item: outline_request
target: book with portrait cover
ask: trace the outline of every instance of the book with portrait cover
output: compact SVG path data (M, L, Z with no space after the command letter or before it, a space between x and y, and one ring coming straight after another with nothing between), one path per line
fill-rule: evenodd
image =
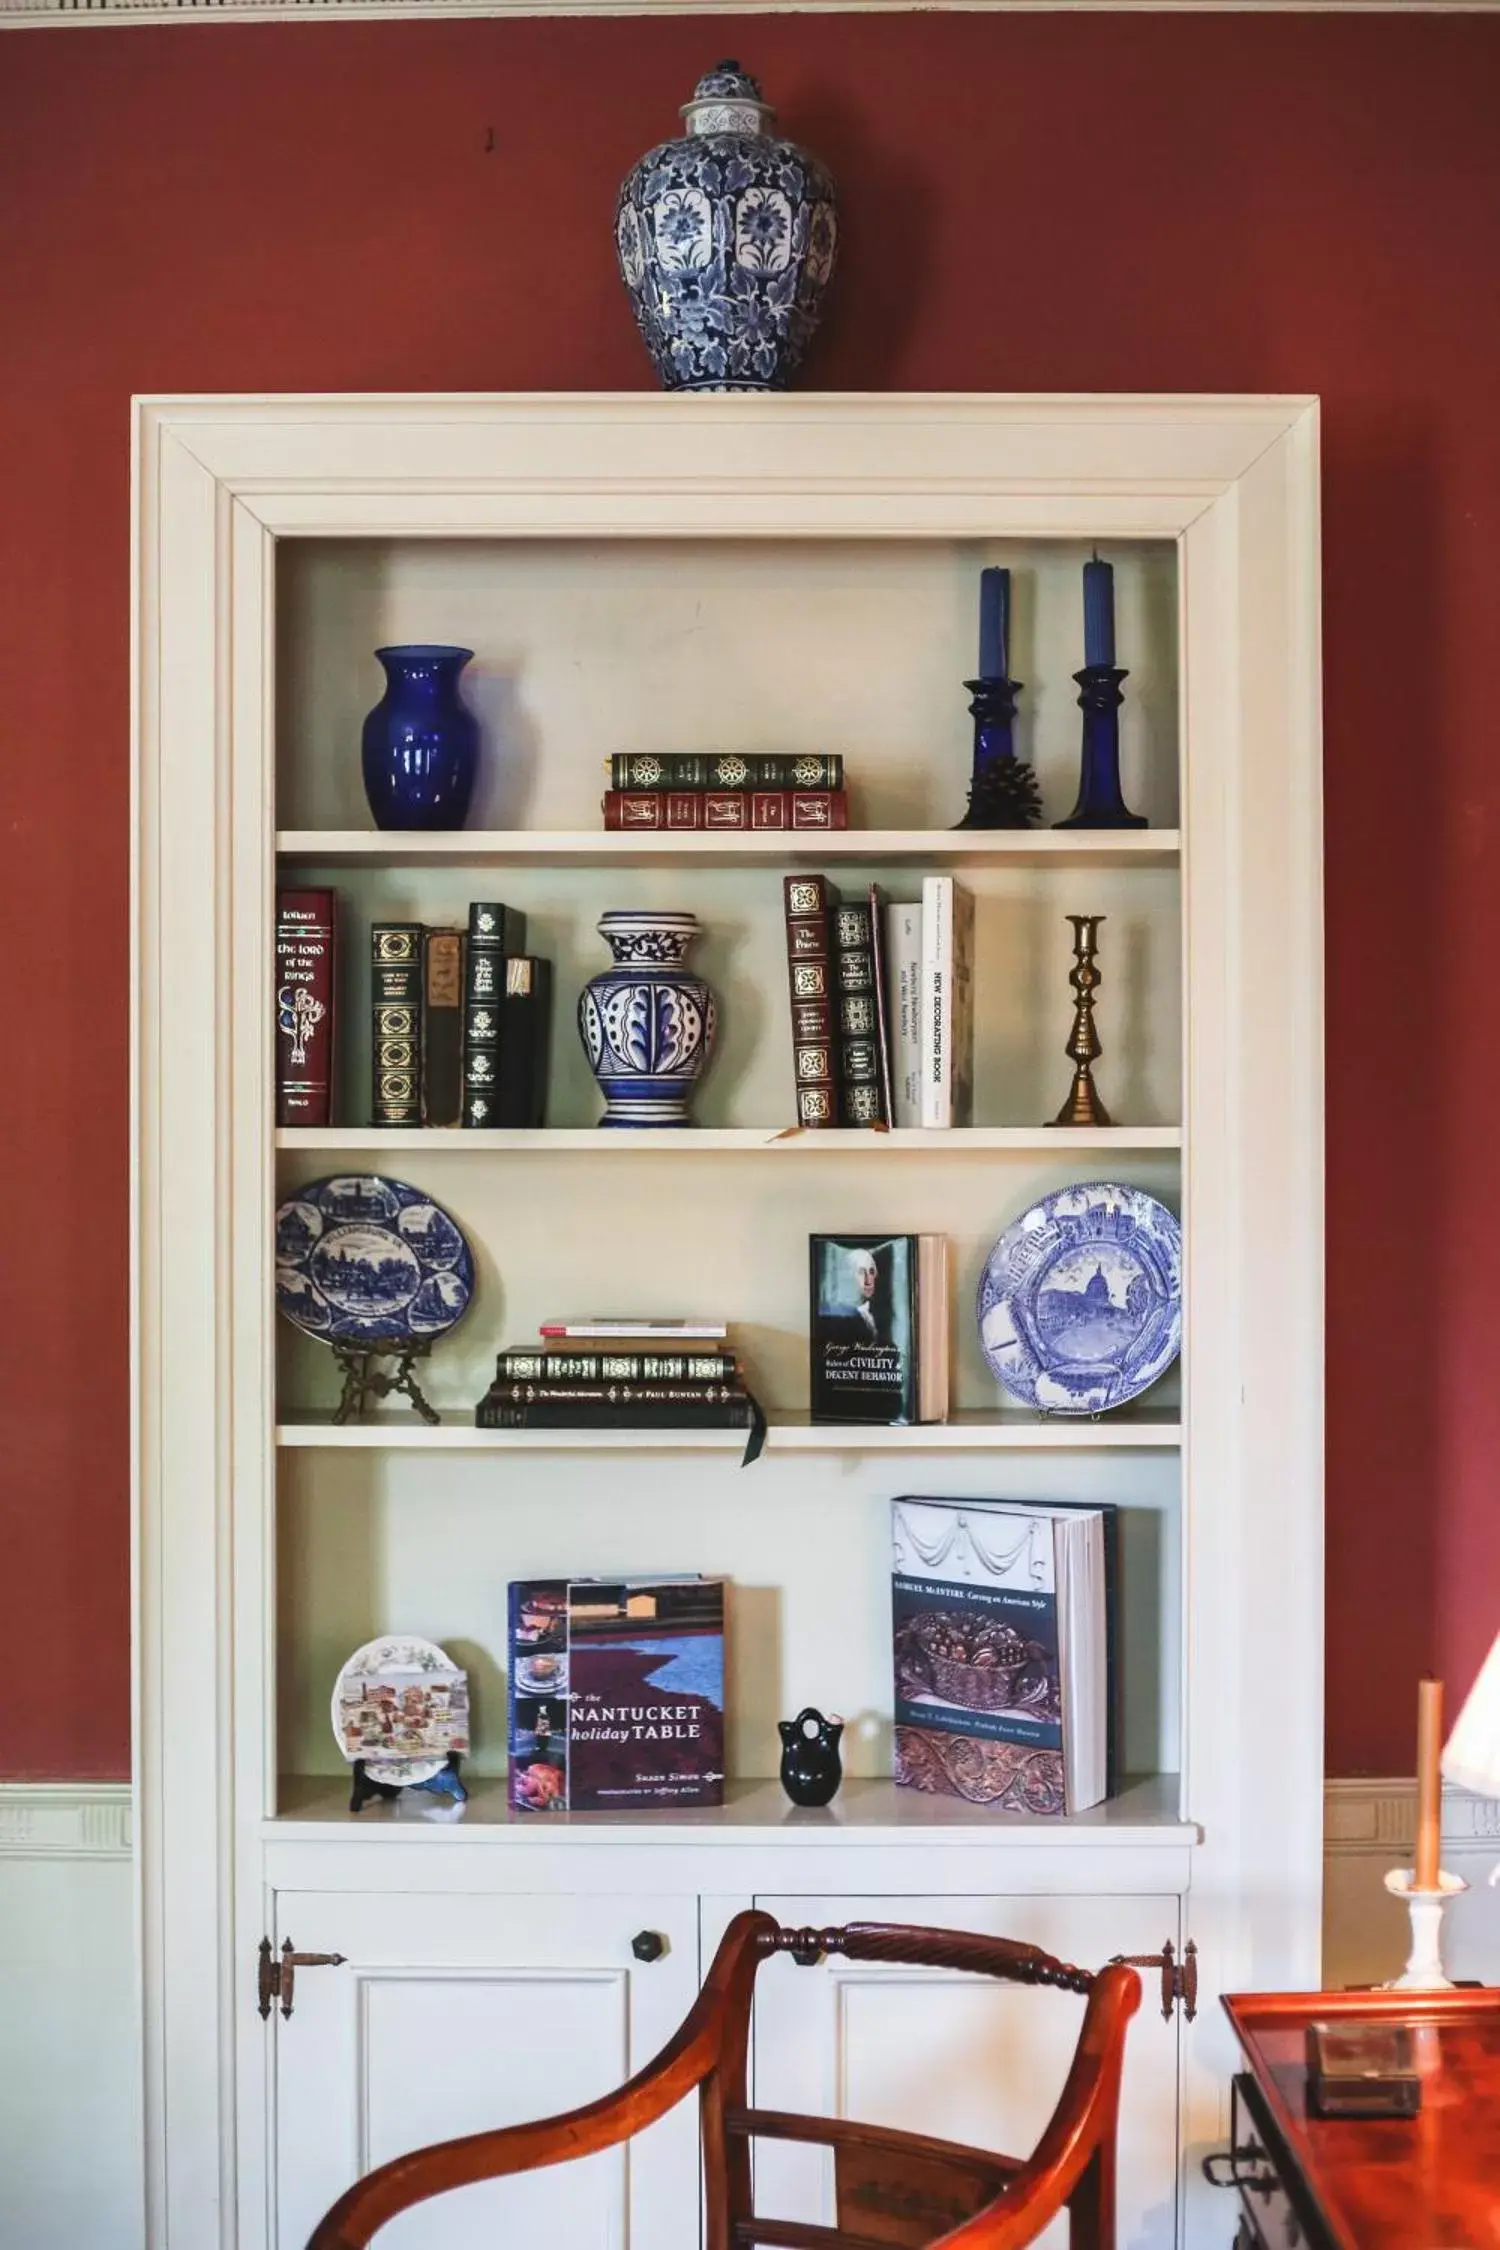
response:
M510 1588L511 1715L509 1740L511 1804L518 1810L595 1811L722 1803L724 1774L724 1581L695 1575L650 1578L520 1582Z
M1087 1810L1116 1787L1115 1514L1114 1508L908 1497L893 1500L894 1777L898 1783L1010 1811L1052 1815Z
M941 1235L815 1235L810 1238L810 1418L815 1423L903 1424L944 1420L948 1410L948 1243Z

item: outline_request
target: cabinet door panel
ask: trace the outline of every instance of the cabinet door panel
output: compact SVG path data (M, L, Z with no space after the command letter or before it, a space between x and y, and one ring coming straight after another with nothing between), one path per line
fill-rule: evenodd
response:
M341 1952L347 1965L299 1973L292 2019L277 2022L277 2250L300 2250L318 2216L355 2177L401 2153L434 2141L554 2114L614 2089L666 2042L693 2002L698 1976L696 1903L690 1900L305 1893L279 1896L277 1939L289 1934L299 1950ZM573 2250L696 2250L698 2231L696 2108L690 2102L629 2145L546 2171L466 2188L411 2210L382 2231L379 2250L470 2250L477 2241L553 2240ZM645 1925L668 1939L663 1957L643 1965L631 1956L630 1938Z
M758 1979L754 2031L754 2099L759 2106L819 2113L923 2132L1016 2156L1030 2153L1061 2092L1085 2006L1075 1995L928 1970L829 1959L810 1971L781 1956L763 1966ZM974 1930L1031 1942L1084 1966L1097 1966L1112 1954L1151 1951L1179 1933L1177 1898L794 1898L757 1900L783 1923L903 1922ZM1130 2026L1121 2107L1118 2250L1170 2250L1176 2234L1178 2028L1162 2022L1148 1971L1142 2009ZM812 2148L764 2142L756 2150L756 2208L767 2216L832 2224L834 2217L831 2155ZM1039 2240L1050 2250L1067 2250L1067 2224L1060 2218Z

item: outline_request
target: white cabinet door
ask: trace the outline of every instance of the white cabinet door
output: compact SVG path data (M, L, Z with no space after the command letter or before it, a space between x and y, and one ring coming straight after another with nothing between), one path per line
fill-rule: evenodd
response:
M754 2101L761 2107L818 2113L926 2133L1018 2157L1030 2153L1062 2089L1085 2006L1077 1995L937 1971L829 1959L809 1970L780 1955L759 1970L754 2023ZM756 1902L784 1923L829 1926L856 1921L902 1922L967 1929L1032 1943L1087 1968L1115 1954L1152 1951L1179 1934L1177 1897L1035 1898L763 1897ZM1170 2250L1176 2234L1178 2029L1160 2018L1159 1987L1147 1970L1142 2008L1128 2029L1120 2124L1118 2250ZM761 2142L756 2151L756 2204L764 2215L832 2224L834 2219L832 2154L809 2147ZM1066 2250L1068 2224L1061 2218L1039 2239L1050 2250Z
M276 2013L276 2250L301 2250L316 2220L356 2177L396 2155L433 2141L555 2114L614 2089L664 2045L692 2004L699 1984L697 1906L691 1898L284 1892L277 1897L276 1943L289 1936L298 1951L342 1953L347 1965L298 1972L290 2021ZM634 2142L542 2172L468 2187L404 2213L377 2236L378 2250L472 2250L481 2243L551 2244L558 2250L696 2250L698 2239L697 2104L691 2099ZM666 1940L662 1956L644 1964L632 1955L631 1939L645 1928Z

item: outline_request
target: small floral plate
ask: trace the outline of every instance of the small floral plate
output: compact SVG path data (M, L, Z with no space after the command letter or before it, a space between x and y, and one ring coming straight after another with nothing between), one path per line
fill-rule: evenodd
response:
M414 1787L445 1770L447 1754L407 1757L387 1753L380 1745L400 1739L400 1712L392 1713L389 1734L384 1730L384 1713L378 1718L371 1712L372 1686L395 1675L410 1674L415 1685L427 1680L462 1683L462 1733L454 1748L468 1749L466 1676L438 1644L411 1636L385 1636L363 1645L345 1662L334 1685L330 1716L341 1755L351 1764L362 1759L368 1779L396 1787Z

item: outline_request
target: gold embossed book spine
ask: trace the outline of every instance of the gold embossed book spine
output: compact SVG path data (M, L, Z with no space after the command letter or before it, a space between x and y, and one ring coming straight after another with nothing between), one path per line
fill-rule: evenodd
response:
M849 1127L871 1127L889 1124L881 1070L879 1014L875 971L872 909L868 902L839 905L834 914L834 1006L837 1037L840 1123Z
M379 1127L413 1127L421 1125L423 930L421 923L375 923L371 927L372 1034L372 1125Z
M797 1124L813 1130L832 1127L839 1122L833 1012L834 986L831 919L839 901L824 875L785 876L783 884Z

